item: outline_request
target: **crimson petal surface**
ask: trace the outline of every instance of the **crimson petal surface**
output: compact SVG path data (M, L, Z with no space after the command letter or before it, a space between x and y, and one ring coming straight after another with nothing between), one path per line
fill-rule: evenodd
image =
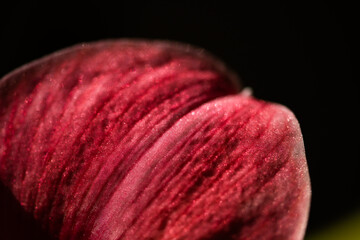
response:
M121 40L79 45L53 54L24 66L5 76L0 83L0 176L3 183L10 189L25 211L31 214L50 234L61 239L279 239L302 239L305 230L309 206L310 186L301 131L295 116L285 107L255 99L242 92L235 75L220 62L202 50L183 44L157 41Z

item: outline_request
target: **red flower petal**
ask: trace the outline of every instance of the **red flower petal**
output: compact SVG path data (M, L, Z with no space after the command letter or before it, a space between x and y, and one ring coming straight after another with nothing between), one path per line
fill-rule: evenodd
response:
M133 41L110 41L75 47L54 54L23 67L4 77L0 83L0 176L27 212L31 213L52 235L67 239L301 239L304 233L309 205L310 187L300 127L292 113L280 105L266 103L241 94L237 95L236 78L220 63L201 50L173 43Z

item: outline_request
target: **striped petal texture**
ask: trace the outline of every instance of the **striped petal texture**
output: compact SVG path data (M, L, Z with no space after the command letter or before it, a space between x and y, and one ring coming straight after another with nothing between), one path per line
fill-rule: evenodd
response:
M113 40L75 46L53 54L24 66L5 76L0 82L0 179L21 205L52 237L62 239L153 240L280 239L303 239L310 203L310 184L301 131L294 115L283 106L258 100L242 92L237 77L220 62L203 50L183 44L158 41L126 40Z

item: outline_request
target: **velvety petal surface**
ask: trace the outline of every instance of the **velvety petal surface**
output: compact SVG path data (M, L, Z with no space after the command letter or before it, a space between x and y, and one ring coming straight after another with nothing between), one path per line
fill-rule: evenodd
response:
M0 176L3 183L9 188L26 212L31 214L51 234L62 239L283 239L302 239L305 230L310 198L310 186L301 132L297 120L289 110L280 105L263 102L241 93L237 78L224 65L204 51L182 44L157 41L121 40L79 45L48 56L14 71L0 80Z

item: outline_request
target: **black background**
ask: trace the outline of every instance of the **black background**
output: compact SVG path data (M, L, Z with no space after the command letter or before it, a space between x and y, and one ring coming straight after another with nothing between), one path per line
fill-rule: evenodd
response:
M224 1L207 1L206 4L194 1L160 1L143 3L127 1L121 2L89 1L77 4L51 1L46 2L30 1L24 3L0 3L0 76L30 61L65 47L82 42L113 38L143 38L177 40L205 48L221 59L241 76L243 84L252 88L256 97L286 105L295 113L302 127L312 184L313 197L308 228L308 234L324 228L360 209L359 127L358 114L359 88L355 85L354 70L354 60L355 34L358 30L355 24L355 8L344 3L338 5L325 2L280 4L243 3L231 4Z

